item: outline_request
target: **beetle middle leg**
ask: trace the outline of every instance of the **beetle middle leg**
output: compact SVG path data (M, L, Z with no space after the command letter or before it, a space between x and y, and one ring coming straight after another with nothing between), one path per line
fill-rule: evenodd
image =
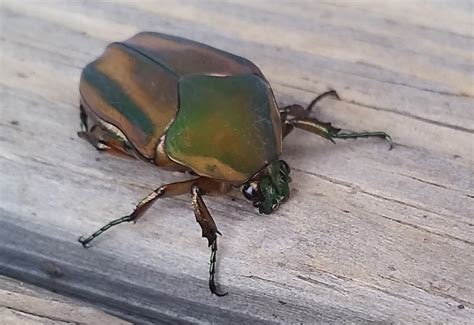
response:
M115 219L108 223L86 238L80 237L79 241L84 247L88 247L89 243L104 232L112 227L125 222L136 222L151 206L158 198L171 197L188 193L196 180L195 179L186 181L173 183L161 186L154 190L139 202L131 214Z
M339 132L342 130L334 127L329 123L322 122L315 118L309 116L313 108L319 101L327 96L334 96L338 99L340 99L336 91L330 90L318 96L305 108L299 105L292 105L281 108L280 111L282 122L283 137L285 137L294 130L295 127L302 129L321 136L335 143L334 139L350 139L375 137L384 139L388 141L390 146L389 151L394 146L390 136L387 133L378 131L372 132Z
M193 185L191 190L192 194L192 204L196 220L200 225L202 229L202 236L208 239L209 247L211 247L211 251L209 271L209 288L212 293L218 296L223 296L227 295L227 292L220 292L217 288L215 281L216 267L217 263L217 234L221 235L220 234L211 215L204 202L201 196L201 190L197 185Z
M220 234L214 221L202 198L203 194L216 195L226 194L231 188L230 185L212 180L212 179L201 177L196 179L168 184L159 187L153 191L140 201L131 214L111 221L86 238L80 236L79 241L84 247L89 247L88 244L97 237L110 228L125 222L136 222L153 204L157 199L161 198L172 197L184 194L190 193L192 197L192 205L196 219L202 230L202 236L206 238L211 249L210 265L209 272L209 287L211 292L219 296L223 296L227 294L219 292L215 283L217 243L217 234Z

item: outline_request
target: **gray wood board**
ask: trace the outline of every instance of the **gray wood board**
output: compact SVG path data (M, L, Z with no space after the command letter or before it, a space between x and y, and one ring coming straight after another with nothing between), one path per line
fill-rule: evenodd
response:
M31 325L46 324L50 325L71 324L118 324L125 325L130 323L111 316L99 310L93 306L51 292L4 276L0 276L0 324L14 324ZM61 274L58 268L51 264L43 265L50 275L60 278Z
M473 29L471 1L300 2L228 1L165 1L157 2L33 1L22 2L3 0L1 4L0 139L0 273L96 304L105 311L136 323L296 323L468 323L474 319L474 296L473 113ZM348 130L386 130L398 145L390 152L381 140L338 141L337 145L299 130L286 139L283 157L292 168L291 199L272 215L262 216L236 191L225 197L205 199L223 235L219 242L219 284L231 294L221 299L210 295L207 288L207 264L209 253L186 196L160 201L135 226L123 225L101 236L88 251L75 242L79 235L88 234L115 217L127 214L144 195L161 184L184 179L182 174L164 172L140 162L100 154L78 137L78 81L82 67L101 53L108 42L125 39L142 30L159 31L198 40L251 59L265 72L281 105L293 103L306 104L319 93L331 88L338 90L343 100L326 99L314 114Z

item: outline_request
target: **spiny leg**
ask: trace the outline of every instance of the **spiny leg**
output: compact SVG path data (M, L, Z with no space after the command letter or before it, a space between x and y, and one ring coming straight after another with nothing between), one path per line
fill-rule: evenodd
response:
M340 100L338 93L334 90L330 90L319 95L310 103L306 109L299 105L290 105L279 109L282 122L282 134L283 138L293 131L295 127L317 134L335 143L334 139L348 139L376 137L384 139L388 141L390 146L389 151L394 146L390 136L384 132L341 132L341 129L333 127L330 123L325 123L309 116L315 105L324 98L328 96L333 96Z
M317 103L323 99L328 96L333 96L340 100L339 96L335 90L329 90L319 95L314 99L313 99L309 105L305 108L300 105L296 104L286 106L279 109L282 120L286 120L288 116L292 116L293 118L302 119L308 117L314 107Z
M104 232L112 227L125 222L136 222L151 206L158 198L174 196L183 194L188 193L191 187L196 181L195 179L187 181L173 183L164 185L156 189L141 200L131 214L114 220L99 229L87 238L80 237L79 241L84 247L88 247L89 243Z
M334 139L347 139L366 138L375 137L384 139L388 141L389 145L389 150L393 149L393 143L391 137L387 133L378 131L374 132L340 132L340 128L335 128L329 123L325 123L318 120L314 118L307 118L303 119L297 119L286 121L294 127L302 129L319 135L335 143Z
M81 102L80 107L80 113L81 127L82 131L77 132L78 136L86 140L99 151L103 151L108 149L109 147L105 145L102 137L102 133L99 127L93 123L89 128L89 118L85 108Z
M380 138L386 140L389 144L389 149L390 151L393 147L393 142L391 138L387 133L380 131L377 131L373 132L339 132L335 137L335 138L342 139L349 139L364 138L368 138L373 137Z
M282 122L282 133L283 139L294 130L294 126L289 122L292 120L304 120L308 118L314 106L320 101L324 98L328 96L335 96L339 101L340 97L335 90L329 90L319 95L305 108L300 105L296 104L291 105L283 107L279 109L280 115ZM291 119L288 118L291 117Z
M90 130L77 132L77 135L81 138L86 140L94 147L99 151L110 151L113 149L109 146L102 140L100 135L101 131L98 126L94 125L93 125Z
M287 136L294 130L294 126L290 123L288 121L284 121L282 127L282 137L283 139Z
M104 121L100 120L97 116L93 116L93 113L81 104L80 107L80 114L82 131L76 133L78 136L86 140L100 152L105 152L119 156L129 158L140 158L140 155L136 151L132 145L121 131L114 126Z
M220 292L217 288L215 281L216 268L217 262L217 237L212 244L211 247L210 263L209 270L209 288L211 292L212 293L220 297L222 297L228 294L228 292Z
M151 206L158 198L171 197L191 192L192 196L192 204L196 219L201 227L203 237L206 237L211 248L209 275L209 286L211 293L221 296L225 296L227 292L223 293L218 290L215 282L216 266L217 244L217 234L220 234L201 196L201 190L204 194L221 195L228 192L232 187L228 184L218 182L208 178L201 178L169 184L162 186L152 192L141 201L130 215L113 220L98 230L87 238L80 237L79 241L85 248L94 239L113 226L126 222L137 221Z
M88 125L88 118L84 108L82 104L80 104L80 112L81 128L83 131L87 131L89 130Z
M209 288L212 293L218 296L223 296L227 295L227 292L220 292L217 287L215 281L216 268L217 254L217 234L220 234L215 223L206 206L202 198L198 185L194 185L191 190L192 196L192 204L196 220L200 225L202 229L202 236L208 239L208 243L211 248L210 262L209 273Z
M279 109L281 120L283 121L287 120L290 115L293 118L298 118L302 119L307 117L308 113L305 108L300 105L296 104L286 106Z
M333 96L337 99L340 100L340 98L338 94L335 90L329 90L319 95L310 103L306 109L307 112L310 113L315 105L324 98L328 96Z
M93 125L89 131L83 131L77 132L79 137L86 140L99 151L108 153L114 155L127 158L138 158L139 156L131 145L127 142L122 141L120 138L114 137L114 135L105 130L101 129L98 125Z

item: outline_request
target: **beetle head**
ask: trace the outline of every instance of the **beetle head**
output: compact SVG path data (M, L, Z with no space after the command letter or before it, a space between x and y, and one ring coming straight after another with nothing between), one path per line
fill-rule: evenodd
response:
M291 170L285 161L281 160L268 165L268 166L242 186L242 193L248 200L252 201L254 206L258 208L260 213L269 214L278 209L279 205L288 199L290 190L288 183L292 181L289 175Z

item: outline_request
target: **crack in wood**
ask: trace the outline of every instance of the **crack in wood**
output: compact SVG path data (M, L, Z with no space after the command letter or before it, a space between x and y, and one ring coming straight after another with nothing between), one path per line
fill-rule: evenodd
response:
M466 98L474 98L474 97L467 94L459 93L454 93L450 92L419 87L412 85L404 83L387 80L383 80L368 76L355 73L351 73L343 70L331 69L326 67L322 67L321 70L329 71L356 77L377 82L384 84L390 84L420 91L438 94L439 95L455 97ZM314 94L314 90L309 89L305 87L287 84L281 81L272 79L274 84L277 84L284 87L298 90L313 94ZM383 70L382 68L376 67L378 68ZM398 111L392 111L396 113ZM363 104L359 106L364 106Z
M380 276L383 278L394 282L400 284L404 284L415 288L423 291L430 294L437 296L455 301L457 305L461 304L465 306L467 306L471 308L474 308L474 303L448 294L445 292L435 288L434 289L428 289L405 280L398 279L390 276Z
M430 124L455 130L472 134L474 134L474 130L459 126L439 121L432 120L422 117L411 114L407 112L397 111L390 109L374 105L364 104L358 101L354 100L346 100L342 99L342 101L352 104L379 111L389 112L395 114L406 117L421 121Z
M437 211L433 211L429 209L419 206L391 198L385 197L381 195L373 193L363 189L359 186L348 182L343 181L327 176L308 171L300 170L302 169L293 168L291 169L297 171L314 176L332 183L343 186L357 192L361 193L381 199L389 201L410 207L415 209L434 214L440 216L450 218L455 218L455 216L442 213Z
M331 289L340 293L347 296L349 291L341 289L334 285L331 285L321 281L319 281L310 277L303 276L299 275L296 276L296 277L301 280L309 283L315 285L319 286L323 286L327 288Z
M422 300L413 298L403 294L400 294L370 283L337 274L330 271L315 267L311 265L311 268L320 272L348 282L356 283L367 288L375 290L396 298L402 299L410 302L418 304L423 305L430 308L437 307L434 305L426 304ZM467 305L471 304L457 297L445 294L441 295L439 291L435 292L428 289L417 286L414 285L405 281L400 281L395 278L382 275L378 274L379 277L396 283L405 285L410 286L423 291L430 294L436 295L440 297L452 300L458 303L467 303Z
M471 246L474 246L474 242L473 242L444 233L439 233L431 230L425 227L393 218L383 215L379 215L384 218L403 225L411 227L415 229L423 231L432 235L434 235L447 238L458 241L462 242Z
M331 177L319 174L312 172L300 170L301 169L291 168L294 170L311 175L335 184L340 185L353 190L357 192L371 196L376 198L406 206L412 208L422 211L430 213L438 216L450 218L455 218L454 216L448 215L412 204L395 199L391 198L385 197L381 195L369 192L365 190L360 187L350 183L335 179ZM396 219L385 216L381 214L376 214L376 215L392 221L435 235L443 237L448 238L465 243L472 246L474 242L469 241L461 238L444 233L435 232L425 227L406 222Z
M85 323L73 321L68 319L50 316L42 314L34 313L33 312L22 309L15 308L7 305L2 305L0 306L21 314L28 315L30 315L36 317L41 318L52 321L59 322L66 324L86 325L85 324Z

